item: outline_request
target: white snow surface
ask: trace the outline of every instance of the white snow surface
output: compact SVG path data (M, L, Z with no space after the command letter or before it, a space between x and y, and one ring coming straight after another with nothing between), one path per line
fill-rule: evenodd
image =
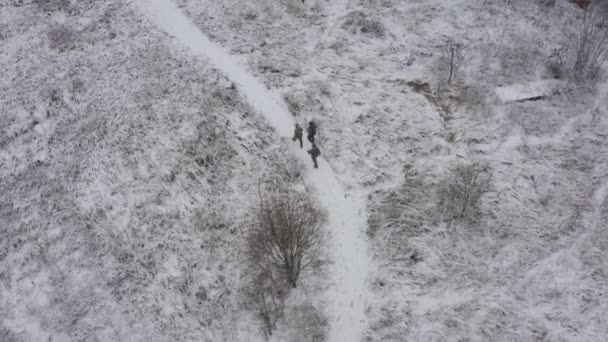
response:
M309 167L305 175L306 182L315 188L317 197L329 214L328 226L331 234L332 268L333 285L327 295L329 306L327 310L330 318L330 334L327 341L360 341L366 323L364 314L367 285L366 281L370 266L364 232L366 217L364 213L365 203L361 194L354 190L346 191L329 164L320 157L318 170L312 168L311 161L305 150L290 144L290 151ZM245 69L239 59L231 55L223 48L212 42L169 0L138 0L139 6L159 27L201 57L208 59L232 80L253 106L257 110L265 116L281 137L290 139L295 122L283 102L279 99Z
M564 86L565 82L561 80L550 79L548 80L543 80L500 87L496 88L495 91L500 100L504 103L523 100L543 96L548 96L555 92L560 86Z
M173 0L195 28L168 2L74 1L9 1L0 8L0 110L0 341L261 341L265 339L245 290L249 280L246 243L258 197L257 184L271 191L285 184L318 197L331 214L328 230L334 266L305 276L287 298L285 312L270 340L292 342L348 341L362 337L366 341L608 341L608 230L608 88L604 71L597 83L567 85L542 101L500 101L497 92L516 100L538 91L528 86L567 75L550 65L555 51L572 35L583 12L570 1L484 0L339 0ZM487 163L492 174L491 190L482 197L478 214L472 220L449 222L437 213L438 194L450 168L462 160ZM311 169L311 160L290 141L292 119L303 122L312 118L320 122L318 138L323 155L319 170ZM442 49L447 38L456 38L468 48L468 58L451 88L446 86Z

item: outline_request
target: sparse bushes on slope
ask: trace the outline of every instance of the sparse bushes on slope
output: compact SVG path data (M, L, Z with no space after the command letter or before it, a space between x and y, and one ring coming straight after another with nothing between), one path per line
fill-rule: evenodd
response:
M470 216L477 209L480 198L489 190L490 180L490 175L487 170L488 167L475 162L476 163L461 163L451 170L449 178L445 180L439 190L439 207L442 213L449 218L464 218Z

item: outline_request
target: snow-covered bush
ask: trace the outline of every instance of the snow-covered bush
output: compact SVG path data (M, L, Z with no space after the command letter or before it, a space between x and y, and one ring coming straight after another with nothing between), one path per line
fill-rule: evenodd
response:
M510 79L514 77L522 77L524 78L535 73L539 64L541 64L544 59L543 55L537 47L539 44L538 40L534 37L526 37L523 33L517 34L517 41L509 45L502 47L498 52L498 60L500 68L500 72L505 78Z
M326 331L328 327L328 323L327 320L316 307L309 303L304 303L303 305L298 305L287 311L286 310L285 319L289 325L293 326L293 329L289 337L289 341L296 342L321 342L326 341Z
M242 15L244 19L249 20L256 20L258 16L258 13L257 13L252 9L251 8L245 11L244 11Z
M428 189L436 186L427 177L432 178L436 177L421 174L420 170L409 164L404 167L404 184L388 192L378 191L371 193L368 200L375 202L375 207L370 210L367 233L371 240L381 241L388 239L395 242L404 237L403 241L421 234L427 225L435 210L431 195Z
M378 38L384 38L386 35L386 30L383 24L378 19L369 18L364 12L360 11L352 11L346 16L342 25L342 28L350 31L353 33L361 33L372 36Z
M285 279L294 289L302 271L315 268L321 265L321 250L323 235L321 229L321 225L324 219L323 213L308 199L290 195L284 195L271 198L262 202L258 212L258 223L249 237L249 252L251 260L261 269L276 273Z
M302 109L302 104L298 98L292 94L283 94L283 99L287 105L289 110L292 115L297 116L299 115Z
M272 272L268 270L260 270L253 278L247 289L246 293L249 300L255 311L255 314L262 324L262 331L267 336L271 336L279 319L283 318L285 303L284 303L286 291L283 291L273 276Z
M31 2L38 6L39 9L45 12L60 11L65 11L69 10L70 6L70 1L68 0L34 0Z
M440 72L442 73L441 77L449 86L457 77L460 69L466 61L468 54L468 52L464 44L453 39L448 39L442 49L442 53L439 59Z
M568 72L565 63L564 65L563 53L563 49L556 49L549 58L545 65L545 71L548 77L552 78L561 79L565 77Z
M283 98L286 103L291 113L295 116L303 115L305 117L317 114L323 114L327 109L324 103L326 99L331 98L331 91L330 87L326 82L320 81L311 81L306 87L295 89L284 94Z
M442 213L449 218L463 218L472 214L478 207L479 199L489 190L490 180L490 175L487 170L487 166L476 162L472 163L460 163L452 170L449 177L440 188L439 193L439 207Z
M554 7L556 2L555 0L539 0L539 4L542 6L549 7Z
M53 28L48 32L49 46L51 49L62 52L74 47L75 33L71 30L64 26L58 26Z
M465 108L478 110L484 107L487 103L487 99L491 96L491 91L483 87L476 83L468 85L470 84L459 87L451 92L454 100L456 100L456 107L464 106Z
M306 8L304 3L300 0L285 0L284 3L287 13L295 17L301 17L305 16L306 12Z
M261 200L260 208L256 212L258 220L248 239L248 250L251 278L245 288L247 299L262 325L262 332L268 336L272 335L278 321L283 318L285 309L285 299L291 286L295 288L302 271L316 269L322 265L321 251L323 235L321 229L321 223L325 220L325 216L307 197L295 195L282 195ZM289 316L300 315L296 320L299 328L307 331L307 336L324 336L325 320L311 307L307 312L298 312L297 307L290 311ZM306 317L306 322L302 321L302 317ZM312 322L313 318L320 322Z
M574 38L572 56L572 68L574 76L579 80L592 79L596 77L601 65L605 60L608 53L608 16L601 9L599 5L588 7L581 19Z

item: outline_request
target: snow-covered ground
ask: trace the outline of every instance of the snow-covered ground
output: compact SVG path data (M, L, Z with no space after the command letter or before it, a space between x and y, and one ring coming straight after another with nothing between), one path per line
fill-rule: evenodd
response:
M0 341L66 340L105 341L246 341L263 339L259 327L240 290L247 280L245 238L257 199L256 187L260 179L269 191L280 183L307 188L330 214L328 250L332 262L326 273L308 274L289 300L290 305L273 338L278 341L535 341L607 341L608 265L608 143L607 74L602 72L597 84L572 85L555 59L582 12L571 1L483 0L304 0L174 0L179 12L166 0L138 0L133 2L48 0L0 3L0 238ZM438 191L449 170L462 159L486 162L492 175L491 190L482 198L480 212L471 220L447 222L437 211ZM323 157L318 170L312 169L310 159L289 140L293 123L315 118L321 124L318 136ZM449 38L462 43L468 53L453 85L448 87L442 49ZM322 334L313 336L298 326L297 306L312 307ZM550 96L533 101L517 102L532 93L545 95L548 83Z
M319 169L313 169L306 151L295 144L290 144L289 150L304 164L309 164L303 176L307 183L329 214L328 226L331 240L330 246L332 266L329 271L334 282L327 294L330 331L329 341L353 341L360 340L365 322L364 309L364 300L368 297L366 280L370 263L367 257L367 247L365 241L365 225L364 204L358 191L347 193L330 166L321 157ZM237 59L230 55L219 46L209 41L170 0L139 0L140 8L163 30L201 57L208 59L214 64L234 82L238 90L243 93L256 110L263 114L275 129L278 135L288 142L292 135L295 122L284 104L260 82L250 75Z
M258 182L263 180L265 187L298 181L298 165L262 116L253 111L225 76L190 52L176 49L172 38L161 33L138 9L120 2L81 1L77 2L55 1L1 6L2 25L0 147L0 341L229 341L260 336L258 324L250 319L241 294L245 255L244 237L252 219L251 208L256 207Z
M565 82L557 79L549 79L522 84L518 84L495 88L496 94L501 101L505 103L517 101L534 100L541 100L554 94L561 87L565 87Z

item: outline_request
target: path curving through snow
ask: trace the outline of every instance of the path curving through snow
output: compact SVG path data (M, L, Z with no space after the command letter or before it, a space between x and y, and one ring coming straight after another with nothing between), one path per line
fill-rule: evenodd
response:
M341 183L325 160L319 159L319 169L313 169L308 154L294 144L289 144L289 150L307 166L304 175L305 181L315 189L317 197L329 214L329 227L331 235L330 251L333 260L332 269L333 285L329 291L327 312L330 323L330 333L327 341L346 342L356 342L362 339L363 330L366 325L364 312L367 287L366 279L369 273L370 261L367 252L367 245L364 231L366 223L364 196L360 193L348 194ZM207 59L236 84L255 110L263 114L281 137L290 138L295 121L283 102L274 95L243 66L238 58L228 53L225 49L209 40L176 6L171 0L135 0L138 7L156 25L198 56Z

